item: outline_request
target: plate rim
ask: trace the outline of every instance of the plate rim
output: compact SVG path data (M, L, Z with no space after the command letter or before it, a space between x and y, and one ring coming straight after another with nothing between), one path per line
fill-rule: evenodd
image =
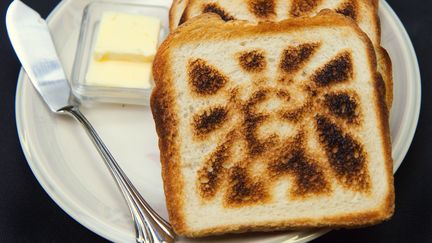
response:
M385 7L389 12L393 19L396 20L396 24L403 27L402 37L407 41L407 47L410 54L410 62L414 62L413 71L415 79L419 81L414 83L418 85L416 92L419 93L414 101L415 109L411 112L412 116L411 122L416 125L410 127L405 133L406 138L408 138L409 143L404 143L401 149L401 152L398 157L392 159L398 161L394 164L393 173L395 174L403 162L413 141L418 126L421 108L422 90L422 86L420 69L416 52L414 46L410 37L404 25L392 7L388 4L386 0L381 0L379 5L385 5Z
M38 167L39 162L35 162L32 155L31 149L27 146L22 118L22 111L21 107L22 101L23 84L27 75L22 67L19 72L17 86L15 94L15 113L16 125L21 148L25 156L28 165L39 183L44 190L60 209L67 213L74 220L96 234L110 241L119 242L126 240L121 232L105 224L92 215L88 215L85 217L81 216L65 202L63 201L64 197L51 188L51 184L45 175L43 175ZM403 143L400 154L395 160L394 169L394 174L403 162L413 141L418 126L421 107L421 98L422 94L421 75L417 55L410 37L403 23L390 5L385 0L381 0L380 2L396 22L395 24L402 27L403 30L401 34L406 41L410 59L413 64L413 72L416 82L415 92L418 93L417 98L413 100L415 109L411 113L412 115L410 120L412 125L406 131L404 135L410 143ZM69 0L61 0L49 14L46 20L50 22L55 15ZM330 229L321 229L311 234L304 240L309 241L315 239L331 231ZM79 209L78 204L76 209Z

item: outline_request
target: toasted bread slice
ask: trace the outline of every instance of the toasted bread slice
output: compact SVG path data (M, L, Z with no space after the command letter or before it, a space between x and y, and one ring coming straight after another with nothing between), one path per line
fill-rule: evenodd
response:
M203 14L189 21L172 33L159 49L154 61L153 72L156 83L150 102L158 134L165 194L171 224L179 235L194 237L235 232L276 230L321 227L358 227L377 223L387 219L392 215L394 207L394 195L391 151L387 110L380 89L382 82L377 71L375 54L371 42L352 20L328 10L312 18L301 18L256 24L244 21L223 22L216 14Z
M376 51L378 62L378 67L385 83L385 92L386 102L389 109L391 108L393 97L393 87L392 66L391 61L385 49L381 47L380 21L378 15L378 0L174 0L173 4L170 11L170 29L174 30L178 25L183 23L189 19L203 13L210 12L216 13L222 17L225 21L234 20L247 20L255 23L265 21L278 21L295 17L308 17L313 16L323 9L330 9L354 19L359 26L371 39Z

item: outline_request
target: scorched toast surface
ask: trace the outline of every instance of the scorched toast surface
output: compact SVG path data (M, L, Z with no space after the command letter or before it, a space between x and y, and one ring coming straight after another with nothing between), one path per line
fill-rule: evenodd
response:
M389 218L393 214L394 198L391 152L387 111L381 91L382 81L379 77L372 43L353 21L341 15L326 11L313 18L299 18L272 23L253 24L243 21L224 22L217 15L205 14L189 21L174 31L162 45L156 56L153 69L156 86L152 95L151 104L159 139L164 187L171 224L179 235L194 237L235 232L276 230L319 227L356 227L378 223Z

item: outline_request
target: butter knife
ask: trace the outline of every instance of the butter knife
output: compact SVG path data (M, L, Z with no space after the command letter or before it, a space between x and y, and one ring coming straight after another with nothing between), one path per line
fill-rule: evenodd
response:
M130 210L134 222L136 234L136 242L144 243L174 242L175 235L170 225L156 213L142 197L122 170L92 126L79 109L79 103L71 95L71 90L62 66L59 59L46 22L38 13L20 1L16 0L9 5L6 17L6 26L10 40L19 59L23 67L34 86L51 111L57 114L67 114L77 119L85 129L106 164L123 196Z

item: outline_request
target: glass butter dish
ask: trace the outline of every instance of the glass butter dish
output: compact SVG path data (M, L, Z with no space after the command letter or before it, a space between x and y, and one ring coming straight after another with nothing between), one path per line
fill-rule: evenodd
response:
M154 56L154 50L149 54L149 49L155 50L166 37L168 33L168 11L167 7L128 3L120 0L116 2L95 2L88 4L84 10L79 40L71 80L72 92L82 103L101 102L128 104L148 105L154 83L151 73L152 60ZM150 47L153 43L155 48L134 48L134 44L143 42L139 39L134 41L130 39L126 40L126 46L119 41L125 35L138 36L137 32L153 31ZM102 45L99 39L106 38L109 43ZM148 29L137 23L150 23ZM139 33L139 38L150 36L145 33ZM154 27L155 23L160 23L160 27ZM139 19L142 22L131 22ZM122 28L121 24L127 25ZM116 33L116 29L121 33Z

